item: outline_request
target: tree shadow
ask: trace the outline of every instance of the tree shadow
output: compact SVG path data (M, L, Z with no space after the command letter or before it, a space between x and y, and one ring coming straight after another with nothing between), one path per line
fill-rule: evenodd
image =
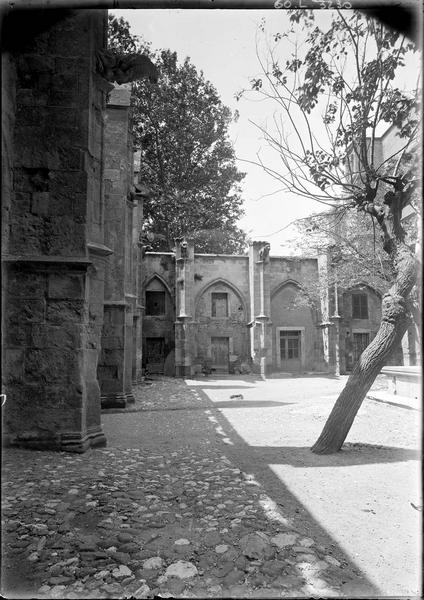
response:
M254 446L250 447L252 451L260 457L260 461L269 464L284 464L300 468L329 467L338 467L369 464L379 464L408 461L413 460L420 460L420 453L418 450L388 446L370 444L346 443L341 451L330 455L320 455L312 453L309 447L302 447L284 446L280 447Z

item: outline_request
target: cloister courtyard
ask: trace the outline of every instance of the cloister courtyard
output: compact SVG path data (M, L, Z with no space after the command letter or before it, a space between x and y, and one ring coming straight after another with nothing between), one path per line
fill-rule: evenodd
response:
M326 596L345 597L418 596L420 592L420 414L416 399L406 403L365 399L342 452L328 456L313 455L309 450L346 378L312 375L301 377L279 377L263 381L252 376L202 377L189 381L156 376L136 388L136 402L128 408L103 411L102 423L108 442L107 448L76 454L7 449L3 462L4 537L3 542L3 594L8 598L36 597L40 598L261 597ZM373 390L384 391L385 383L378 379Z

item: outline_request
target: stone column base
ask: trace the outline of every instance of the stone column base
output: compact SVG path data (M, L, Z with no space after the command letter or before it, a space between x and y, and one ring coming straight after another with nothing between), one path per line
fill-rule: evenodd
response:
M135 403L134 395L130 391L129 393L119 392L115 393L107 394L100 397L102 409L117 408L126 408L127 404Z
M61 450L72 452L85 452L88 448L99 447L105 447L107 444L106 438L102 430L102 426L97 426L88 430L84 436L80 432L62 434L62 445Z
M175 368L175 376L178 377L192 377L193 373L193 366L191 365L176 365Z
M91 447L105 447L107 442L101 426L96 426L84 432L68 432L64 433L40 432L31 431L16 435L6 435L3 440L4 447L18 447L27 449L61 451L82 453Z

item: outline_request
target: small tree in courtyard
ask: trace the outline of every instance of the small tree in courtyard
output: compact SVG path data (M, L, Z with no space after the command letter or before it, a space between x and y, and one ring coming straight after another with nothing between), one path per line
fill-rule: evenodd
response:
M169 50L152 52L150 47L130 34L128 22L109 15L109 47L120 52L140 50L148 54L159 70L159 82L154 86L146 80L133 83L133 111L135 144L141 151L141 170L143 181L151 192L145 203L146 233L160 234L152 245L155 250L171 250L176 237L186 236L193 240L198 252L243 253L247 245L246 234L236 225L243 213L240 183L245 176L236 167L234 149L228 137L228 129L233 117L230 110L223 105L215 89L187 58L180 65L176 53Z
M355 211L365 221L372 221L382 238L382 247L390 263L390 282L382 300L382 318L379 330L356 364L312 450L317 453L333 453L341 448L364 398L387 359L399 344L408 326L412 307L411 298L417 278L417 259L406 238L407 233L402 218L402 212L409 204L420 210L417 189L420 184L416 159L419 129L418 108L418 84L408 93L396 86L396 77L408 56L416 51L414 44L403 35L387 29L370 16L354 11L335 11L331 13L331 23L324 28L318 26L314 11L295 10L290 13L291 33L275 33L273 47L269 46L265 60L258 55L262 70L261 75L252 79L252 90L267 100L277 104L281 112L273 114L272 126L259 126L268 145L279 153L282 169L274 169L266 165L258 154L258 163L269 173L280 181L285 189L302 197L313 198L327 205ZM398 142L389 156L382 158L378 146L378 130L382 124L395 124ZM282 63L277 48L287 38L293 51ZM299 41L300 23L305 33L303 44Z

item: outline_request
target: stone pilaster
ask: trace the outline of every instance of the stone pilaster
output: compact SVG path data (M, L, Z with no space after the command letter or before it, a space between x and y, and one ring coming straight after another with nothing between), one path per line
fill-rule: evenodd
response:
M101 307L103 295L102 258L93 257L89 244L103 244L101 174L102 152L102 115L108 84L97 76L95 50L104 48L107 14L105 10L58 11L49 28L43 28L45 14L40 10L39 21L9 58L16 68L16 116L9 137L14 140L12 157L13 177L10 207L7 216L8 237L5 251L5 311L4 332L6 363L4 371L6 400L4 411L4 438L6 443L31 448L66 450L81 452L89 447L106 443L100 420L100 396L96 373L102 315ZM26 11L20 11L24 20Z
M137 256L133 250L137 242L137 214L138 203L133 192L133 158L130 109L131 83L114 87L110 93L105 118L104 184L105 206L105 242L113 252L106 267L105 279L104 322L102 336L102 349L98 370L101 392L102 408L125 407L128 402L133 402L132 384L134 365L134 317L138 310L136 285L137 279Z
M330 369L330 328L332 324L329 317L329 294L328 271L328 253L322 253L318 255L318 273L319 281L320 299L321 319L319 326L321 332L323 348L323 358L325 369Z
M264 378L272 363L272 343L271 336L270 303L269 264L269 251L270 247L267 242L255 241L250 245L249 252L249 268L250 302L251 311L250 320L250 334L252 365L254 371L260 373L262 378Z
M194 303L193 289L194 277L194 246L185 239L178 239L176 242L176 311L175 334L175 364L176 376L183 377L190 377L193 373L194 365L193 348L194 336L193 325Z
M133 338L132 375L132 381L134 385L142 383L143 379L142 363L143 331L143 320L144 312L142 282L143 280L143 245L140 239L144 220L144 214L143 209L146 190L143 191L143 187L139 185L138 176L135 180L135 199L133 235L132 253L133 251L134 272L133 279L134 283L135 305L133 319L133 329L132 334Z

